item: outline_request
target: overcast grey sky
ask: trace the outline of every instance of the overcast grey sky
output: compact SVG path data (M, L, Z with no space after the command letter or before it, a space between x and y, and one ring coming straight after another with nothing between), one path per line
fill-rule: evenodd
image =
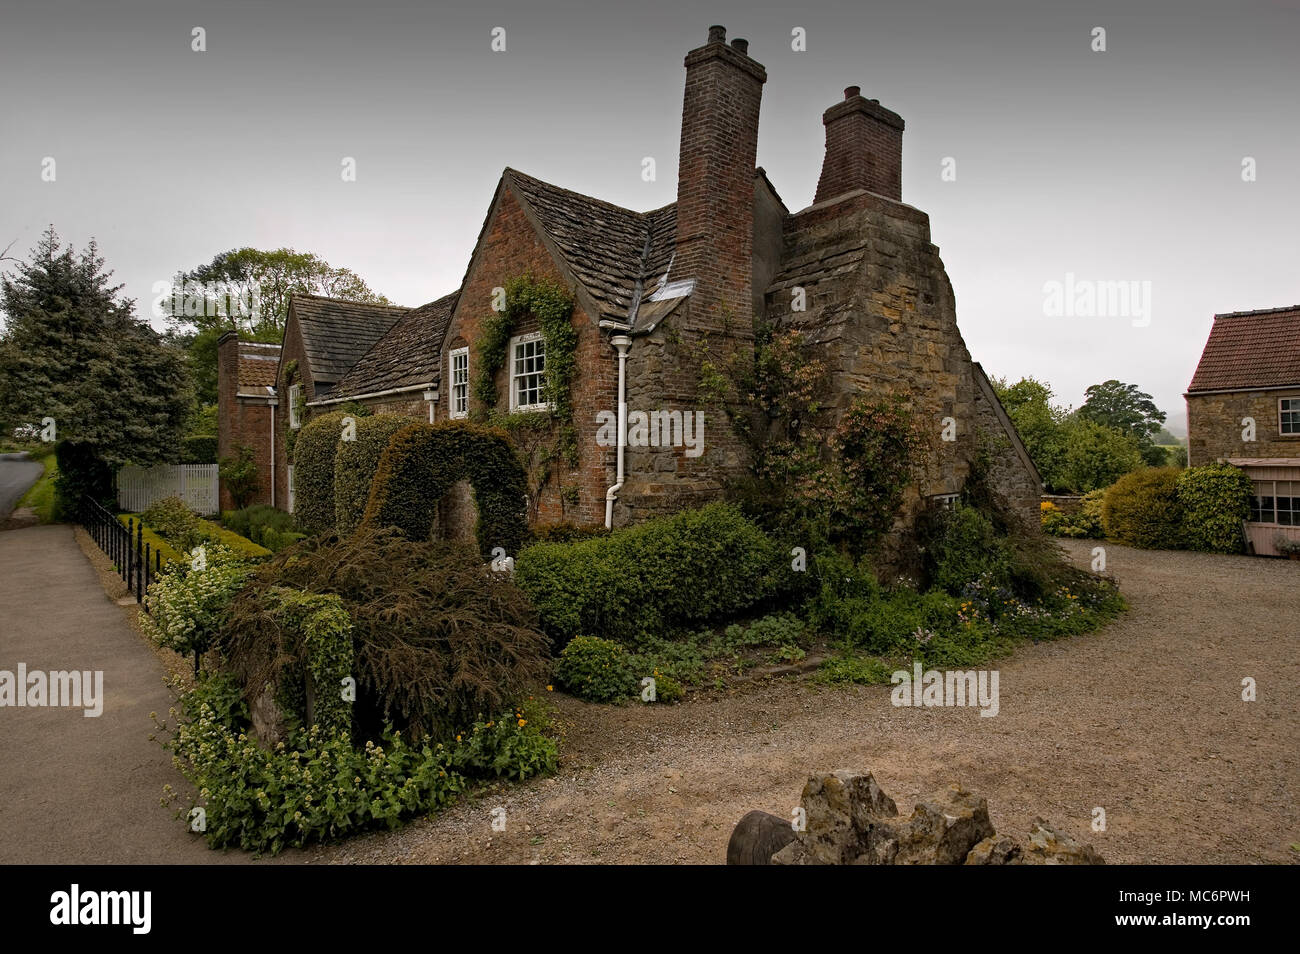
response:
M1300 0L1229 2L821 2L480 2L450 5L411 2L77 2L6 0L0 27L0 241L25 255L48 222L80 248L91 236L145 314L152 284L237 246L294 247L350 268L398 304L419 305L458 287L503 166L642 211L675 201L684 53L704 42L709 24L722 23L768 68L757 157L792 211L810 204L823 157L822 113L852 84L905 117L903 199L927 212L956 293L959 322L972 353L990 374L1046 378L1065 402L1078 404L1087 385L1112 377L1143 386L1182 428L1184 391L1215 313L1300 303ZM1150 318L1047 316L1044 284L1075 280L1151 282ZM641 159L656 158L658 180L642 181ZM356 158L357 181L339 176L344 156ZM57 181L40 178L44 157L56 158ZM506 52L490 49L494 27L506 29ZM206 53L191 50L194 27L206 30ZM1106 52L1090 49L1097 26L1106 28ZM806 30L807 50L791 50L793 29ZM1242 181L1243 158L1255 159L1256 181ZM956 160L955 181L940 177L945 157Z

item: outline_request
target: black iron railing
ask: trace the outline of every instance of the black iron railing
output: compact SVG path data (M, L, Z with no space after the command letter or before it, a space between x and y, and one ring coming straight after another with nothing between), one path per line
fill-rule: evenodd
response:
M145 592L161 570L161 553L143 539L143 524L129 517L125 525L107 509L89 498L82 499L80 522L99 547L113 561L115 568L138 603L143 601Z

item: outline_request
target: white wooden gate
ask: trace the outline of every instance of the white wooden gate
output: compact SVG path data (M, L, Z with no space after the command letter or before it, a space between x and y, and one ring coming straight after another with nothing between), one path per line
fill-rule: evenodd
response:
M185 465L160 465L153 467L125 466L119 469L117 476L117 497L119 507L125 511L140 512L159 500L173 496L180 497L192 511L204 515L217 514L218 508L218 464L189 464Z

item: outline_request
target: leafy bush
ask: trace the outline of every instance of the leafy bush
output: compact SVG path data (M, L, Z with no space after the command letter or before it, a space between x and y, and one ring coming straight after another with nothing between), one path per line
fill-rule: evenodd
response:
M189 435L182 440L180 455L180 464L210 464L218 462L218 437L214 434Z
M767 615L747 626L732 624L725 629L725 640L731 646L737 648L753 646L776 645L774 646L797 645L805 641L807 637L807 627L803 620L791 613Z
M476 534L481 555L486 558L496 546L516 555L527 535L525 508L529 485L523 468L505 433L463 421L447 421L436 424L414 423L394 434L380 460L363 520L377 527L398 527L412 540L429 539L439 501L456 482L466 478L473 488L478 511Z
M360 731L376 730L381 722L395 722L416 736L429 735L444 739L481 713L497 711L524 697L549 666L547 639L538 631L536 614L523 593L502 574L487 570L472 547L441 541L413 542L393 530L363 526L351 537L314 537L268 561L232 606L225 642L242 653L278 645L278 625L268 611L271 589L278 587L338 596L352 620L358 699L355 712Z
M851 651L847 651L824 661L816 677L816 681L832 685L861 684L889 684L893 667L880 659L872 657L865 657Z
M633 645L671 629L736 615L768 598L784 578L794 575L774 544L731 505L714 504L615 531L605 536L567 544L538 543L520 552L514 579L536 604L545 630L562 643L579 634L596 635Z
M219 465L220 480L230 494L237 508L244 507L259 487L258 470L253 450L249 446L239 445L234 454L220 460Z
M1183 545L1184 516L1177 490L1179 471L1174 468L1152 468L1132 472L1120 478L1106 491L1102 506L1102 518L1107 537L1121 544L1148 549L1176 549Z
M276 854L284 848L334 839L372 828L395 828L403 818L425 814L448 805L467 786L463 777L452 768L453 753L441 744L416 748L396 733L386 733L378 746L368 741L364 749L355 748L345 733L331 734L315 726L267 750L246 734L223 724L210 704L198 703L195 715L178 726L169 745L183 774L197 790L206 814L205 838L212 848L238 847L248 851Z
M606 702L629 696L637 690L638 677L633 667L632 659L620 643L597 637L578 636L570 640L558 657L555 668L557 680L561 686L579 698L594 702Z
M362 521L380 459L390 440L396 432L413 423L420 423L418 419L392 415L355 417L355 440L340 441L335 460L334 490L335 510L335 530L340 534L352 533Z
M548 732L549 718L543 706L526 700L517 710L508 710L486 723L480 718L467 733L456 737L452 763L457 770L469 776L484 777L514 777L521 781L530 776L554 772L558 764L558 745Z
M300 683L307 703L300 715L304 725L317 725L331 733L351 729L351 705L342 698L342 681L351 675L353 664L352 622L338 595L303 592L272 585L261 594L266 626L248 626L246 615L229 627L223 638L223 650L228 658L231 671L237 675L251 697L268 684L289 690L280 696L298 697L297 686L287 686L287 682Z
M1004 585L1010 578L1010 559L989 518L975 507L960 505L949 509L940 510L936 517L939 526L926 547L925 562L932 584L952 594L958 594L967 583L986 575Z
M141 521L149 528L153 530L175 548L183 552L191 550L205 539L199 517L190 510L180 497L172 496L157 501L139 515Z
M343 413L336 411L314 417L299 429L293 448L295 518L300 529L307 534L331 533L334 529L335 515L335 493L334 489L335 459L340 441Z
M1195 467L1182 471L1177 478L1176 493L1184 515L1183 540L1190 549L1224 553L1240 553L1243 548L1241 522L1249 517L1253 483L1244 471L1230 464L1223 463Z
M581 525L566 522L533 525L529 533L529 543L567 543L589 538L607 536L610 532L603 524Z
M684 698L685 694L684 688L680 682L667 672L653 668L649 676L655 680L655 702L669 704L677 702Z
M259 545L272 552L276 552L307 536L295 531L295 520L293 515L266 504L260 504L238 510L222 512L221 523L227 529Z
M1279 533L1274 536L1273 544L1279 555L1284 556L1289 558L1296 554L1300 554L1300 540L1289 538Z
M1108 487L1120 477L1143 466L1142 454L1138 443L1132 435L1098 422L1081 417L1076 414L1070 418L1065 429L1065 449L1059 480L1062 485L1075 492L1085 492Z
M72 517L79 512L83 496L99 503L114 507L113 491L114 469L100 457L96 447L90 444L61 441L56 445L55 506L52 511L57 520Z
M1046 501L1042 504L1041 524L1045 533L1053 536L1075 538L1101 538L1104 534L1101 517L1101 508L1105 489L1090 492L1082 496L1079 509L1073 513L1068 514Z
M157 644L184 654L205 652L212 646L220 631L231 603L253 572L253 567L231 550L217 545L206 550L206 568L185 570L182 564L162 574L149 586L144 603L147 612L139 617L143 630Z

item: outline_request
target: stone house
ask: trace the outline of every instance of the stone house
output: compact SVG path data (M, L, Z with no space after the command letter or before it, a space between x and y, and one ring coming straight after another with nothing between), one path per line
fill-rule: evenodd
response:
M533 522L622 525L718 498L727 479L746 473L749 453L726 419L710 411L701 379L702 364L752 349L757 321L801 330L818 350L836 399L825 423L832 425L857 395L906 394L934 444L925 476L910 492L904 515L959 493L981 446L988 450L994 483L1023 514L1035 521L1042 482L979 365L972 360L956 324L954 295L923 212L901 202L903 119L852 87L824 113L826 154L813 205L791 212L756 161L764 67L749 55L747 43L712 26L705 44L687 54L676 203L639 213L506 169L499 181L459 290L413 310L295 295L289 311L277 379L283 395L276 411L282 435L312 415L349 401L441 422L470 411L482 325L503 285L522 274L555 280L573 294L576 343L572 399L577 440L576 463L561 462L533 504ZM504 365L495 371L499 406L513 411L535 407L548 344L537 322L528 317L513 329ZM290 463L283 438L276 443L278 499L289 500ZM451 522L461 524L472 504L465 489L447 505ZM610 420L625 442L600 438Z
M1185 397L1188 412L1188 466L1225 461L1243 468L1256 488L1245 532L1254 554L1278 555L1274 542L1278 536L1300 540L1300 305L1278 308L1218 314Z

